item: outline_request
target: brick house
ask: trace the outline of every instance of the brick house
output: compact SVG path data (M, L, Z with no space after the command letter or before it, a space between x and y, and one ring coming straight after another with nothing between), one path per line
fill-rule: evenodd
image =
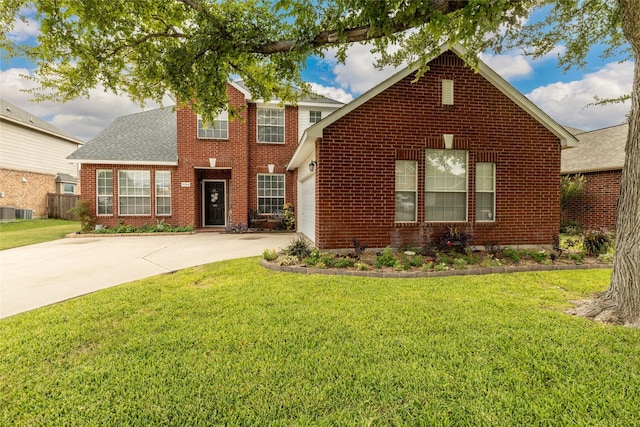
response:
M482 62L476 73L461 60L462 49L453 47L431 61L427 73L415 82L415 71L405 69L307 129L287 166L287 171L297 171L297 230L306 235L320 248L350 248L354 238L367 243L369 247L423 245L438 239L450 227L471 234L477 246L493 241L503 245L551 245L559 230L560 215L559 190L561 149L575 145L575 138Z
M252 210L267 216L281 212L285 202L296 202L296 172L284 169L296 148L300 135L305 128L340 107L342 103L319 96L303 99L295 106L253 99L241 81L227 84L229 106L240 110L240 120L229 120L227 110L220 113L212 124L205 124L190 108L153 110L118 118L95 137L71 155L68 159L81 164L82 198L90 202L99 224L112 227L122 223L134 225L154 224L159 221L178 226L192 225L198 228L221 229L232 224L248 226Z
M48 217L48 194L76 194L80 192L78 177L78 167L67 160L67 156L75 151L83 142L4 99L0 99L0 211L5 219L5 211L11 213L8 219L19 217L25 218Z
M561 169L561 175L569 175L582 174L586 180L583 193L569 204L562 216L565 223L576 222L586 229L598 229L603 228L611 230L615 228L617 203L619 195L622 170L625 158L625 147L629 128L627 123L619 125L587 132L574 132L579 142L577 147L562 152Z

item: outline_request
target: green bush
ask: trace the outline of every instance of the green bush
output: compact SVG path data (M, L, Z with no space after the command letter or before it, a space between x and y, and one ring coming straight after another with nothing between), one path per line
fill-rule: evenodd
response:
M528 255L537 263L542 263L548 256L547 252L542 251L538 251L532 250L527 252L527 256Z
M374 265L376 268L387 267L395 267L398 261L390 247L386 247L381 253L381 254L376 257Z
M510 247L507 247L502 250L503 257L508 258L515 263L516 263L520 262L521 258L520 252Z
M454 269L464 269L466 268L468 264L466 260L463 258L458 258L454 260L453 261L452 265Z
M313 249L311 244L308 240L301 236L293 239L290 243L284 250L285 254L296 257L300 260L304 259L309 257Z
M273 261L277 259L278 255L276 250L274 249L265 249L263 252L263 258L268 261Z
M278 257L276 261L277 265L282 266L289 266L297 264L298 260L297 257L290 255L282 255Z
M607 253L613 247L613 240L610 232L606 230L602 229L600 230L589 230L584 233L583 240L583 245L585 253L589 256L596 256Z
M482 261L480 265L484 268L491 267L497 267L501 265L501 263L499 259L495 258L490 254L488 254Z
M77 220L80 221L81 229L82 232L92 232L96 222L96 217L92 213L90 204L85 200L79 200L75 207L69 210L68 212L74 215Z
M340 268L346 268L353 267L355 263L352 259L348 258L340 258L334 263L335 267Z

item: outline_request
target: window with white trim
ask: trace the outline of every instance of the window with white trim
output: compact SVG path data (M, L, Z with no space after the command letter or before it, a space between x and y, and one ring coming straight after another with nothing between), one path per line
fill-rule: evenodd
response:
M96 210L98 216L103 215L113 215L113 174L112 170L96 170L97 200L97 205Z
M395 222L415 222L417 215L416 211L417 205L417 162L406 160L396 160L395 175Z
M441 150L427 149L426 153L425 170L425 221L430 222L463 222L467 220L467 152L463 150Z
M495 163L476 163L476 221L481 222L491 222L495 221Z
M76 184L72 183L63 183L63 194L75 194L76 190Z
M119 215L150 215L150 200L151 196L150 179L150 171L136 170L120 170L118 173L118 178L119 200L118 198Z
M315 124L316 123L322 119L322 112L320 111L309 111L309 121L311 124Z
M257 178L258 190L258 212L262 214L273 214L282 212L285 199L285 174L258 174Z
M155 186L156 208L156 215L161 216L166 216L171 215L171 171L155 171Z
M258 108L257 113L257 142L262 143L285 143L285 130L284 109L276 109Z
M198 138L203 139L228 139L228 111L225 109L218 114L213 123L204 122L202 118L198 114Z

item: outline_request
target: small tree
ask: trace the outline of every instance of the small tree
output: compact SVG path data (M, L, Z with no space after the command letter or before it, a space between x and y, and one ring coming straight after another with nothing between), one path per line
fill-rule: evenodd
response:
M564 224L564 216L565 210L569 207L570 203L578 198L583 192L586 179L582 174L577 174L573 175L565 175L561 177L561 196L560 200L561 206L561 224Z
M69 210L68 212L74 215L79 222L80 220L81 228L81 232L88 232L93 231L96 221L95 217L91 211L91 207L89 203L85 200L80 200L75 207Z

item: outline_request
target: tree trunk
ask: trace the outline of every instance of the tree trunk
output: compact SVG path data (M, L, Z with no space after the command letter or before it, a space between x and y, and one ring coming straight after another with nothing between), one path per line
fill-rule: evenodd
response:
M609 288L598 298L571 311L574 314L606 322L640 327L640 62L640 2L636 0L619 0L622 12L622 28L633 49L635 58L631 108L628 137L625 149L625 161L622 173L621 186L617 209L615 253L613 271Z

